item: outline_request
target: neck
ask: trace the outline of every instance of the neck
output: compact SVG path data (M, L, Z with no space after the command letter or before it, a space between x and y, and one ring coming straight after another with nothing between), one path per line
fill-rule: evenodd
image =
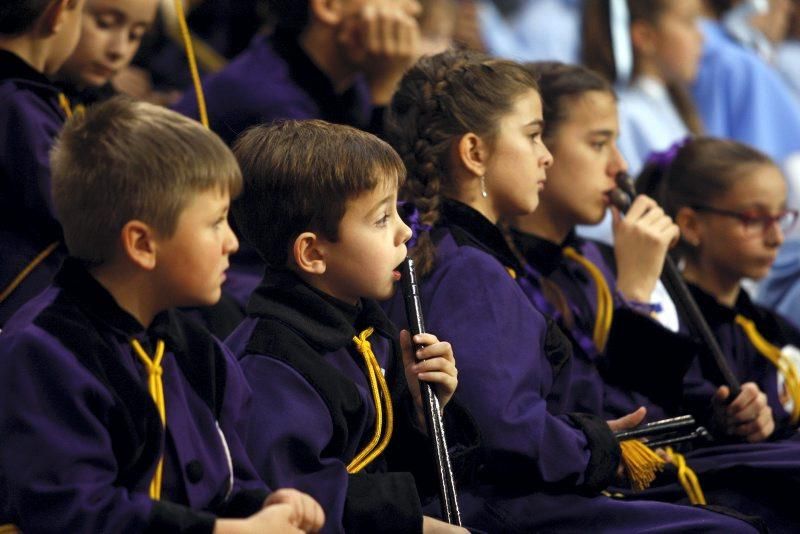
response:
M717 301L722 304L732 308L735 304L741 289L740 282L738 278L729 277L712 273L710 269L704 269L695 262L691 261L687 261L683 274L688 281L696 285L708 293L714 296Z
M47 73L47 64L48 50L46 45L39 41L17 37L10 38L4 37L0 37L0 48L13 53L22 59L36 70L42 73Z
M574 229L574 224L566 216L554 213L552 209L543 202L541 202L536 211L528 215L517 217L514 222L516 228L524 232L547 240L557 244L563 243L569 234Z
M298 41L299 45L312 61L330 80L336 93L341 94L351 87L355 79L356 72L348 62L342 60L342 56L337 44L336 28L312 23L300 35Z
M654 79L663 83L666 83L664 79L659 72L658 67L652 62L647 60L637 61L636 72L634 78L645 76L649 78Z
M145 273L137 269L129 269L121 268L114 263L93 268L89 271L95 278L113 297L120 307L135 318L146 328L151 324L154 316L164 310L158 306L156 298L143 288L150 287Z
M500 217L493 205L490 198L484 198L480 189L480 182L476 179L473 184L461 188L457 191L444 190L444 196L451 198L469 206L479 212L493 224L498 224Z

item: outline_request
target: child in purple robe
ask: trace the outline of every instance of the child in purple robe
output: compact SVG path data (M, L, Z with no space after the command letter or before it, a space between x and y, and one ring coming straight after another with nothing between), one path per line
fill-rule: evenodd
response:
M649 196L637 196L624 217L612 205L615 235L613 248L574 236L576 224L598 224L608 207L617 174L626 169L615 143L618 125L614 92L605 80L586 68L556 63L536 63L525 66L537 79L546 103L544 115L548 128L544 139L556 158L536 212L515 219L511 234L525 265L526 292L537 307L560 324L574 341L573 387L559 394L568 398L568 408L613 417L646 405L650 418L674 417L689 411L714 433L717 442L711 446L700 441L693 452L686 452L686 463L695 470L708 502L727 504L764 517L771 526L791 525L798 519L795 506L780 510L784 503L772 493L782 484L761 482L777 475L784 485L793 485L800 463L791 464L797 453L788 444L760 443L773 436L772 410L756 382L744 383L739 397L728 404L710 381L705 388L683 388L686 372L707 354L690 337L665 329L650 315L655 311L648 301L671 243L677 236L677 226ZM752 478L743 473L726 479L722 494L716 480L724 470L753 470ZM704 458L699 464L694 459L697 452Z
M83 0L7 0L0 5L0 259L0 328L12 313L49 284L65 255L60 227L54 216L50 194L50 174L48 156L54 138L71 110L68 102L51 83L47 76L55 73L75 47L80 34Z
M248 303L248 317L226 341L237 357L255 394L247 447L258 473L269 483L306 490L323 504L328 516L325 532L462 532L422 513L422 499L410 469L421 483L435 475L429 461L431 447L423 431L419 379L436 384L441 403L448 403L457 382L451 345L427 333L413 340L424 347L413 356L407 332L401 337L374 300L391 297L400 274L396 270L406 256L406 242L412 233L397 214L397 187L406 177L401 159L384 141L354 128L317 121L291 121L254 128L237 141L234 150L245 176L244 194L234 205L235 218L242 232L264 258L268 272Z
M680 226L682 239L677 252L685 264L683 273L700 308L712 328L735 375L742 381L755 381L766 396L778 434L794 433L800 421L800 383L797 378L800 367L800 331L789 321L772 311L753 303L740 284L744 278L760 280L768 273L786 233L797 221L797 210L787 207L787 185L780 169L767 155L740 143L713 138L696 138L652 159L640 176L644 181L640 187L657 197ZM711 366L703 364L700 372L709 384L720 384L721 376Z
M559 329L536 310L523 290L522 268L497 227L498 219L527 214L535 209L553 159L542 138L544 128L542 106L535 79L518 64L463 52L451 52L423 59L406 74L392 102L388 132L391 141L403 157L410 172L403 195L418 207L417 242L412 250L423 278L422 299L428 328L449 340L459 355L459 389L456 396L472 413L481 431L485 460L480 472L482 507L466 507L465 516L478 527L502 517L504 532L575 531L590 528L603 531L705 531L748 530L746 523L704 510L662 503L617 501L598 494L616 479L621 453L613 431L637 425L645 415L642 409L610 422L589 414L551 412L547 399L556 382L571 380L571 346ZM391 301L390 316L402 323L398 299Z
M253 469L244 448L250 391L233 356L200 326L173 309L177 306L213 304L218 298L230 255L239 245L226 221L230 197L241 189L241 174L232 153L217 136L185 117L156 106L116 98L72 119L63 130L52 155L54 204L70 253L52 286L15 313L0 337L0 522L25 532L295 532L319 530L325 517L320 506L308 496L292 489L269 493Z
M73 107L86 106L105 100L115 95L117 91L112 85L113 78L127 68L139 49L143 39L154 23L159 2L155 0L87 0L84 7L81 37L75 50L64 63L57 74L58 84L68 97Z

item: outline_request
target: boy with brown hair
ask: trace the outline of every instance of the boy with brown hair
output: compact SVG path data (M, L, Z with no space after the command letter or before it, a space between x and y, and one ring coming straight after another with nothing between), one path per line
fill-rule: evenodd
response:
M249 391L237 363L216 338L172 308L213 304L218 300L229 256L239 245L227 222L229 199L241 189L241 173L225 143L200 125L164 108L115 98L69 121L52 152L53 199L70 254L50 288L26 304L9 322L0 337L0 491L0 523L13 523L23 531L85 532L148 531L200 532L313 531L322 527L323 511L310 497L294 490L280 490L270 495L252 468L243 446Z
M234 205L235 220L242 232L267 263L267 274L250 299L247 318L227 340L254 391L253 413L250 419L247 447L258 473L270 484L286 485L310 492L324 507L328 517L325 532L452 532L461 530L424 515L413 472L420 483L432 476L427 439L423 432L419 379L435 384L442 405L448 402L455 390L457 373L451 346L430 334L416 335L414 342L425 347L414 353L407 331L398 338L397 332L374 299L385 300L392 296L411 231L399 218L396 207L398 185L406 178L403 163L389 145L372 135L349 127L317 121L289 121L275 125L254 127L238 140L234 150L244 172L244 192ZM448 432L466 428L466 423L449 421ZM453 418L462 412L450 404L445 414Z
M46 76L55 73L75 48L80 34L83 0L4 0L0 5L0 259L0 328L15 310L49 283L65 254L61 241L61 230L54 216L50 194L49 150L70 109L66 100Z

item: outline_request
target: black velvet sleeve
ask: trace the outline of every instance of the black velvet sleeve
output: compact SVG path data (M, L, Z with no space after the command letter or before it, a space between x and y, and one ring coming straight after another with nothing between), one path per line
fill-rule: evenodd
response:
M360 473L349 476L343 521L346 532L422 533L422 508L415 486L414 477L409 473Z
M211 513L193 510L189 507L165 501L156 501L153 506L146 529L146 533L159 534L175 533L188 534L212 534L215 525L216 517Z
M269 495L269 492L265 490L244 490L233 494L229 501L218 511L218 516L222 517L239 518L245 518L254 514L263 508L264 502Z
M656 321L637 312L626 308L616 308L605 352L606 356L600 369L604 379L617 386L642 393L669 412L674 413L679 409L683 393L683 378L697 353L697 346L690 338L670 331Z
M590 459L585 473L583 485L577 490L587 493L596 493L609 486L614 480L621 458L621 451L617 440L606 421L599 417L590 414L572 413L568 415L573 423L583 431L587 438L590 451Z

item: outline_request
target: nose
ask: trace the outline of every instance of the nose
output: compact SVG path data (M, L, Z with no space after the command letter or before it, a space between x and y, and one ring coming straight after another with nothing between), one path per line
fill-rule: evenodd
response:
M554 161L552 154L546 144L543 144L544 152L540 158L540 166L546 168L550 168Z
M224 252L229 255L234 253L238 250L239 246L239 242L237 237L231 228L229 224L226 223L227 230L227 234L224 243Z
M613 145L613 154L609 162L607 170L607 174L613 178L615 178L618 173L623 172L628 173L628 166L626 161L615 142Z
M777 247L781 246L785 239L785 235L778 220L772 220L765 229L764 237L767 245L773 247Z
M113 61L118 61L126 57L129 52L130 44L127 38L127 32L125 29L121 29L114 32L109 39L106 49L107 56Z
M398 220L400 224L399 230L397 234L399 239L398 240L398 244L404 244L408 242L412 236L412 230L403 220L398 217Z

